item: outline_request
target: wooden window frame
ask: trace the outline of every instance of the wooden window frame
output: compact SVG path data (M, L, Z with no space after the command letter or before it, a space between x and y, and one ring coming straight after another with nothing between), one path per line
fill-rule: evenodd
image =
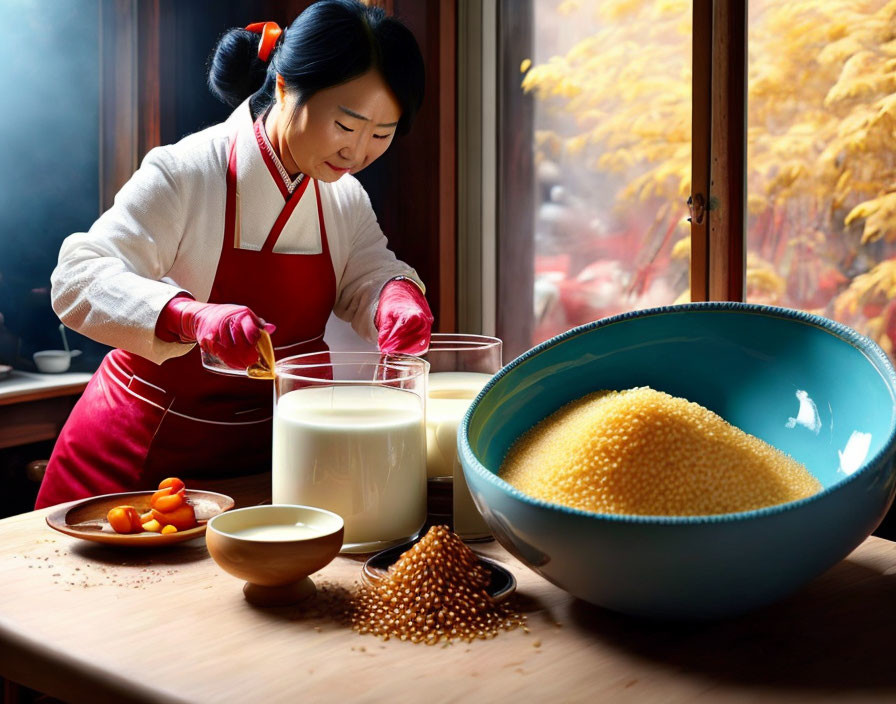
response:
M512 359L531 347L534 324L532 313L534 285L534 201L535 175L531 149L534 131L534 99L520 89L520 65L524 59L530 58L534 27L534 13L533 0L499 0L497 28L498 59L497 116L497 183L496 187L497 213L497 289L496 334L503 340L505 360ZM528 237L520 237L520 233L529 233Z
M457 119L457 196L458 202L457 231L457 325L460 332L495 335L497 321L497 274L496 237L498 141L496 93L498 83L496 35L498 8L497 0L467 0L458 3Z
M746 123L747 57L747 9L745 0L693 0L692 164L690 288L691 301L745 301L746 238Z
M692 171L692 196L690 289L691 301L720 300L745 301L747 4L745 0L693 0ZM505 340L505 350L514 356L531 347L531 304L533 289L532 261L534 254L532 236L520 237L521 232L532 233L534 228L531 196L534 180L530 148L534 126L534 110L531 98L521 92L517 78L519 62L530 55L533 32L532 0L499 0L498 40L499 52L498 124L506 124L504 116L513 115L515 130L498 130L498 197L497 248L499 258L497 335Z

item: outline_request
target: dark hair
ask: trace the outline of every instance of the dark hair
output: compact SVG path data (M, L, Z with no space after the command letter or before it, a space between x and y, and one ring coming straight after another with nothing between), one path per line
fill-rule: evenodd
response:
M273 102L276 74L282 75L289 90L296 93L300 106L320 90L347 82L373 69L378 70L397 99L402 112L396 131L401 135L408 131L422 102L425 81L423 61L417 42L406 26L377 7L368 7L355 0L320 0L303 11L284 32L269 61L262 63L257 54L260 35L243 29L231 29L220 38L209 61L208 84L213 94L234 108L251 95L250 107L256 115Z

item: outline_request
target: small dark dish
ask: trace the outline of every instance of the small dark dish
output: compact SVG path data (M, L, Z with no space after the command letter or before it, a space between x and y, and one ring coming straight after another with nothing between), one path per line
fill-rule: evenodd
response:
M495 602L499 602L507 598L516 589L516 581L513 575L505 568L495 561L477 554L478 562L488 570L491 578L485 590ZM415 540L382 551L370 557L364 564L362 572L363 577L369 584L384 578L389 568L420 539Z

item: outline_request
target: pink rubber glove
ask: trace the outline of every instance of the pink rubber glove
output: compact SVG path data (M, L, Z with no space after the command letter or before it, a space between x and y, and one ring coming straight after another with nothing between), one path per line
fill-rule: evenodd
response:
M423 294L415 284L409 281L400 279L387 282L381 292L375 322L378 332L378 346L380 351L384 353L424 354L429 348L431 329L434 318Z
M232 368L246 368L257 362L258 354L255 346L263 328L272 334L277 327L260 319L248 307L228 304L201 303L184 296L178 296L170 300L160 314L156 327L156 335L167 341L198 342L201 349L217 357Z

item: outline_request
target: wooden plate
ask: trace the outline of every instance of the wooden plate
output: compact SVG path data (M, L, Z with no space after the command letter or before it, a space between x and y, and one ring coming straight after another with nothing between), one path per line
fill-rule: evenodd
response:
M131 505L141 513L149 510L153 491L146 491L110 494L85 499L72 504L68 504L49 514L46 519L48 525L56 530L71 536L90 541L115 545L138 546L158 546L187 541L204 535L208 519L233 507L235 503L231 497L215 492L186 489L186 496L193 505L199 525L191 529L167 534L144 532L132 534L121 534L114 532L106 519L107 512L116 506Z

